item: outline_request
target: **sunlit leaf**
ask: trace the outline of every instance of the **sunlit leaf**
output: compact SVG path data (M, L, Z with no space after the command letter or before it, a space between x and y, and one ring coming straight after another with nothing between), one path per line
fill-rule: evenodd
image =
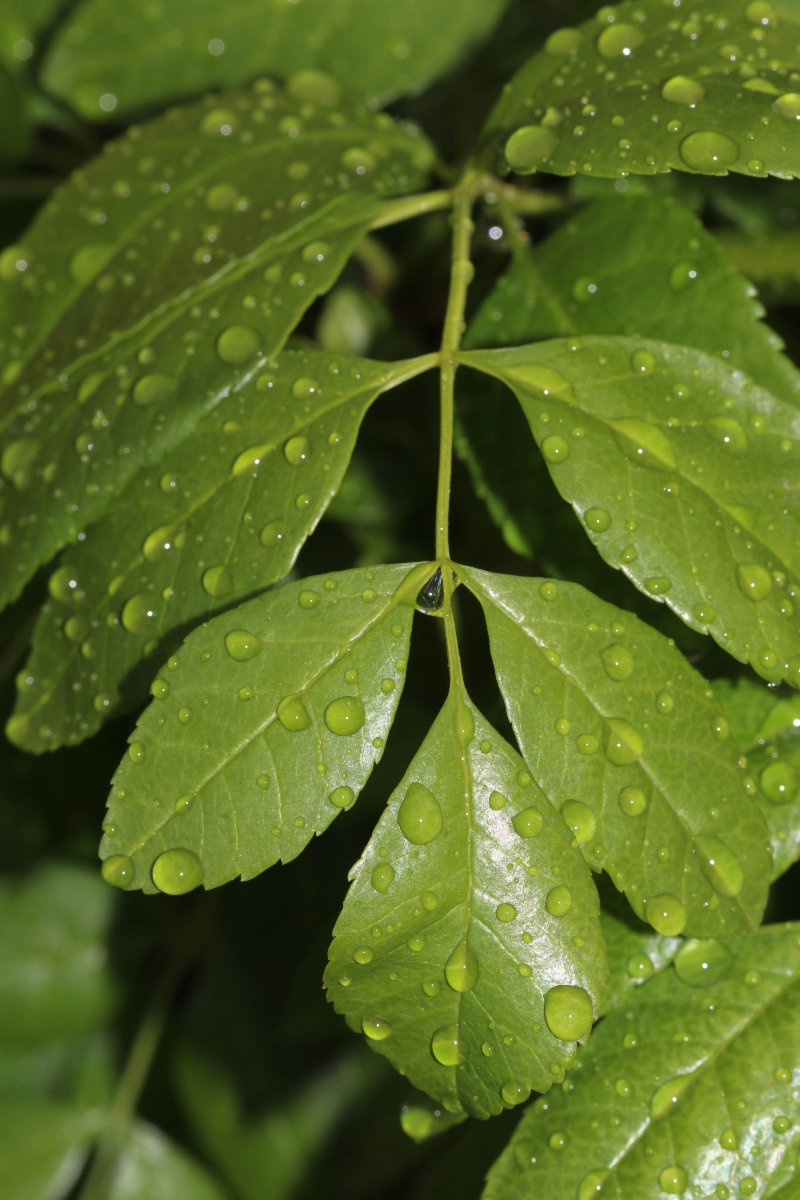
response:
M723 0L707 12L702 5L691 12L657 0L628 0L620 5L600 7L595 17L575 28L556 31L507 86L488 122L483 143L483 157L523 174L538 170L569 176L578 172L607 177L664 172L672 169L707 174L735 172L762 178L768 174L791 179L800 169L800 148L792 131L800 109L794 84L784 76L800 67L798 20L770 4Z
M101 852L105 879L120 886L179 894L202 883L211 888L236 877L251 878L275 862L291 860L345 808L350 807L382 753L404 682L414 604L431 568L404 565L335 573L283 586L212 619L194 631L153 682L154 700L131 735L129 750L114 777Z
M425 141L365 107L347 103L334 111L260 81L246 92L213 97L170 113L114 142L47 205L20 244L6 249L0 261L0 334L7 387L0 400L5 426L0 443L0 603L14 596L34 569L107 509L141 466L152 465L190 433L202 415L263 370L311 302L334 281L352 249L381 208L381 197L420 186L432 155Z
M794 1081L800 1049L800 952L797 925L780 925L725 942L687 943L671 968L640 988L624 1006L606 1017L580 1056L579 1068L561 1090L528 1108L506 1151L491 1169L483 1200L524 1200L541 1195L553 1200L590 1200L595 1196L645 1200L684 1193L718 1197L773 1196L793 1176L797 1154L795 1132L800 1112Z
M711 634L731 655L749 663L766 679L800 685L800 563L800 505L798 501L797 466L800 461L800 414L719 361L693 350L640 339L591 337L578 340L558 340L517 349L467 352L461 360L504 380L518 397L559 491L574 507L599 552L612 566L622 569L641 591L668 605L691 627Z
M17 712L8 725L9 736L26 749L37 751L79 741L95 732L109 715L138 702L153 678L153 658L164 660L178 645L188 626L283 578L341 481L364 414L379 391L415 371L404 364L385 365L324 354L285 352L264 371L218 403L186 440L155 467L137 474L110 514L89 530L84 540L65 554L50 580L51 599L44 605L34 636L33 653L18 678L20 691Z
M459 567L464 582L479 598L486 616L497 677L518 742L533 775L569 823L588 862L597 870L605 869L638 914L664 935L716 936L757 927L764 909L770 865L765 824L745 786L735 747L712 691L671 643L635 617L601 601L577 585L496 575Z
M544 1092L572 1066L577 1040L586 1036L597 1013L607 968L594 885L566 827L515 751L488 725L456 680L444 706L382 816L363 855L350 874L353 881L335 929L325 981L335 1008L417 1086L452 1110L486 1118L525 1100L533 1089Z

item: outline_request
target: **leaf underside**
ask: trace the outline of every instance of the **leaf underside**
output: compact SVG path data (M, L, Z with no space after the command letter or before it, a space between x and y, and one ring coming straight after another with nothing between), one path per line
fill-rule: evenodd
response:
M464 352L461 361L503 379L517 395L558 490L574 508L603 559L626 574L640 590L672 608L691 628L710 633L723 648L770 681L800 682L800 554L800 506L797 481L800 458L800 417L797 410L751 384L741 373L698 351L640 339L589 337L505 350Z
M334 931L325 978L329 998L354 1029L365 1031L373 1047L448 1109L484 1118L525 1099L532 1088L543 1092L572 1065L577 1042L556 1038L544 1018L544 994L561 984L583 989L596 1015L608 966L598 920L599 905L590 874L572 845L570 833L517 754L482 717L457 682L399 787L395 790L361 859L351 871L352 884ZM413 843L402 830L403 804L423 790L429 825L412 826Z
M128 752L114 778L100 851L107 879L150 892L158 890L152 876L153 863L162 854L162 890L182 891L201 883L213 888L238 876L248 880L279 860L290 861L356 797L380 757L403 687L415 597L432 568L401 565L342 572L285 585L210 620L192 633L153 683L154 700L137 723ZM171 875L177 852L190 851L186 880ZM329 715L332 702L339 701L339 721Z
M186 628L284 578L342 480L364 414L381 389L403 370L403 364L384 365L343 356L288 351L214 407L198 424L197 430L153 468L138 473L109 514L87 532L86 539L64 554L51 582L51 598L43 607L34 634L32 654L20 675L17 710L8 727L9 737L29 751L39 751L77 742L94 733L108 717L136 704L152 682L153 658L164 660L176 649Z
M746 791L735 748L712 691L673 645L646 624L595 597L578 585L495 575L460 566L460 576L484 607L498 681L520 748L537 782L571 823L588 863L596 870L605 869L639 915L667 935L720 936L757 927L765 906L770 867L767 830L757 806ZM665 906L676 918L665 922L658 914Z

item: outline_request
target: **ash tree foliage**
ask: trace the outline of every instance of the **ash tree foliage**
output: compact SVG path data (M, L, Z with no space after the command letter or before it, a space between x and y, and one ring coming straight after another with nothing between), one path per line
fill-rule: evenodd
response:
M612 6L421 0L76 0L6 1L0 13L0 206L7 231L0 258L0 681L8 693L0 817L10 848L0 864L0 1195L19 1200L242 1200L334 1195L566 1200L800 1196L800 914L790 888L800 851L800 373L794 364L800 255L793 241L800 167L800 7L792 0L627 0ZM789 344L765 323L756 277Z

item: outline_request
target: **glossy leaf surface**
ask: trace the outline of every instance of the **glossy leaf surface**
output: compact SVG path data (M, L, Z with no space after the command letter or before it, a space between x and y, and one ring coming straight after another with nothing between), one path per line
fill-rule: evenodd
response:
M256 377L222 400L199 423L197 430L158 464L136 476L112 512L89 530L85 539L63 556L51 579L51 599L44 605L34 637L33 653L19 677L20 696L7 732L17 743L32 751L72 744L95 732L109 715L138 702L152 680L154 658L164 660L179 644L185 628L283 578L342 480L364 414L380 390L409 374L403 364L388 366L340 356L287 351Z
M508 85L489 120L484 139L484 157L526 174L538 169L568 176L579 172L605 177L658 173L673 169L705 174L741 173L761 178L769 174L791 179L800 168L800 151L793 129L798 101L791 82L784 77L800 66L799 22L775 7L724 0L709 10L702 4L691 12L657 0L600 7L596 16L577 28L557 31Z
M178 109L113 143L46 206L20 245L4 251L0 300L0 329L7 387L0 400L5 426L0 441L0 603L14 596L33 570L104 512L141 466L153 464L191 432L201 416L263 369L315 297L330 286L380 207L380 197L420 186L432 155L424 141L363 106L347 104L336 110L282 93L264 80L249 90Z
M525 1200L534 1195L546 1195L549 1200L588 1200L595 1196L647 1200L697 1189L701 1196L772 1196L793 1177L796 1155L795 1131L800 1114L794 1084L800 1047L798 926L782 925L704 947L702 954L684 958L637 991L626 1007L611 1013L597 1030L566 1087L529 1108L504 1153L490 1172L483 1200ZM703 964L713 978L695 979Z
M404 93L419 91L456 61L470 45L490 32L506 0L308 0L297 7L272 3L267 9L256 0L231 5L222 0L168 0L156 9L143 7L132 0L83 0L55 41L42 71L45 86L68 101L84 116L96 120L216 86L238 84L261 72L284 76L311 68L324 71L367 96L385 100Z
M629 1002L633 993L657 972L662 971L670 965L682 944L681 937L669 937L657 933L643 924L638 928L632 927L635 920L628 912L624 920L603 910L600 919L609 962L609 979L603 994L601 1016Z
M674 646L642 621L601 601L577 585L496 575L459 567L463 580L480 600L486 616L497 677L518 742L534 777L572 827L589 864L608 873L639 915L665 935L717 936L756 927L763 912L770 868L766 828L756 804L745 790L744 775L714 695Z
M310 578L281 587L212 619L194 631L153 682L154 700L133 731L129 749L114 778L101 849L106 879L121 886L181 893L202 883L211 888L236 877L251 878L279 860L290 861L356 797L381 754L403 686L414 601L431 568L388 566Z
M504 380L517 395L560 494L574 506L596 548L613 567L621 568L642 591L667 604L691 627L711 634L724 649L768 679L800 684L800 519L796 479L800 453L800 414L719 361L694 350L638 339L592 337L498 351L468 352L461 359Z
M207 1170L158 1129L143 1121L136 1121L121 1151L108 1192L109 1200L174 1200L177 1196L183 1200L225 1200L225 1193Z
M577 1039L589 1034L593 1012L597 1014L607 967L598 918L599 903L591 877L556 811L533 781L521 757L489 726L456 681L444 706L382 816L363 855L350 874L353 881L335 929L325 979L331 1001L353 1029L363 1031L374 1048L450 1111L463 1110L483 1118L526 1100L531 1090L545 1091L572 1066ZM553 1020L550 1007L562 996L580 1010L572 1037Z

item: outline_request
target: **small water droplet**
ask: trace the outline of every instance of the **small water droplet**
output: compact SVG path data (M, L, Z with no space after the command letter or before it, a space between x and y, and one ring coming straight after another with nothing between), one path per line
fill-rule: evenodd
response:
M145 760L146 756L146 746L141 742L135 742L129 745L128 754L130 761L138 765L142 764Z
M212 598L220 598L230 594L234 589L234 583L232 575L227 565L216 565L207 569L202 576L202 587Z
M227 652L235 661L242 662L250 660L261 652L263 645L260 639L253 634L245 630L234 630L225 635L224 642Z
M590 1030L593 1018L591 997L582 987L571 985L559 985L548 990L544 999L544 1009L546 1024L555 1037L565 1041L574 1041L584 1037Z
M663 714L667 714L671 712L674 706L674 698L670 692L665 690L658 693L656 697L656 707L657 711Z
M628 958L626 966L626 970L629 977L639 980L644 980L650 977L654 972L654 967L650 957L643 953L635 953Z
M667 936L677 936L683 931L687 918L686 908L679 899L670 893L663 893L645 899L645 911L646 919L657 932Z
M531 1089L525 1085L511 1078L503 1084L500 1090L501 1097L506 1105L513 1106L523 1103L530 1097Z
M370 1040L377 1041L383 1041L391 1035L392 1031L392 1027L389 1022L379 1017L365 1017L362 1021L362 1029L364 1033Z
M350 736L362 728L366 719L363 705L358 697L339 697L331 702L325 710L324 716L325 724L332 733L339 736Z
M512 824L516 833L523 838L530 838L538 836L544 827L544 821L541 815L535 807L528 807L515 815L512 819Z
M394 869L387 863L379 863L373 870L371 876L371 886L378 892L384 894L388 892L395 875Z
M143 633L150 629L157 616L154 597L145 593L139 593L130 598L123 607L121 618L123 626L130 632L138 634Z
M588 529L594 532L605 532L610 526L612 522L610 514L606 511L600 508L589 508L584 513L584 521Z
M422 983L422 989L425 994L430 997L434 997L440 993L440 983L436 980L427 980Z
M555 720L554 726L555 732L562 737L566 737L569 733L571 728L571 724L568 719L561 717Z
M743 594L749 599L755 602L765 599L769 594L772 588L772 579L768 570L757 564L738 564L736 571L738 585Z
M583 39L582 31L578 28L568 28L557 29L548 38L545 44L545 51L549 54L560 57L577 53Z
M245 326L231 326L224 330L217 339L216 350L219 357L225 363L241 365L253 358L260 348L261 340L259 333L255 329Z
M568 443L558 435L553 435L544 439L541 446L542 452L547 461L556 464L564 461L569 457L570 449Z
M424 949L425 943L425 937L421 932L413 935L407 940L406 945L412 952L417 953Z
M605 673L613 680L622 681L628 678L632 674L634 667L633 657L626 647L618 643L614 643L601 651L600 656Z
M790 121L795 121L800 120L800 94L796 93L787 93L780 96L773 102L772 107L780 116Z
M633 786L628 786L623 788L618 797L618 803L621 810L626 816L633 817L640 815L646 809L646 796L640 789Z
M314 608L322 601L322 596L318 593L309 589L300 592L298 598L298 605L305 610L309 610Z
M548 581L541 585L538 592L545 601L552 601L556 599L558 594L558 589L555 583Z
M311 725L312 721L300 697L288 697L281 701L277 708L277 716L285 728L291 732L303 731Z
M517 911L515 907L508 903L501 903L496 907L495 914L498 920L503 923L509 923L514 921L517 916Z
M195 796L193 793L186 793L180 797L175 803L174 808L174 812L179 815L188 811L191 806Z
M496 811L500 810L507 804L507 797L501 793L493 791L490 796L489 803L491 808Z
M248 701L254 698L255 694L255 690L252 685L246 684L239 689L237 694L239 699L242 701Z
M727 898L732 898L740 894L744 881L744 871L740 860L725 842L715 836L705 834L694 838L700 854L700 867L715 891Z
M785 804L793 801L797 793L800 782L796 769L786 761L779 760L769 763L762 771L759 779L762 791L771 802L777 804Z
M133 862L127 855L112 855L102 863L101 872L103 879L111 885L127 890L133 883L135 876L135 870Z
M170 684L165 680L159 677L157 677L151 685L151 694L158 699L165 699L170 691Z
M466 993L473 989L479 977L479 965L477 957L469 947L465 936L456 946L449 957L445 966L445 977L448 984L453 990L459 993Z
M577 800L567 800L561 810L562 816L574 835L579 845L584 845L594 837L596 832L596 819L594 814L588 806Z
M286 527L285 522L278 520L267 523L262 529L260 533L260 541L262 545L268 548L274 548L278 546L285 535L286 531Z
M535 125L527 125L517 129L506 141L504 149L505 158L510 168L518 174L528 174L534 172L541 162L556 147L558 139L550 129Z
M674 471L677 466L677 461L671 445L665 433L650 422L637 419L622 419L610 422L623 454L630 460L655 470Z
M609 1177L610 1171L605 1169L600 1169L591 1172L584 1177L580 1184L578 1191L578 1200L593 1200L600 1191L605 1180Z
M372 949L368 947L362 947L355 950L353 957L354 961L361 965L366 965L373 959L374 953Z
M583 733L576 739L575 744L580 753L587 756L595 754L599 748L599 741L594 735Z
M664 576L656 576L645 579L644 584L647 591L654 595L662 595L669 591L672 587L672 580Z
M675 1112L684 1093L693 1081L692 1075L685 1075L667 1081L659 1086L652 1095L650 1103L650 1114L653 1120L658 1120Z
M667 81L662 88L661 95L666 102L689 107L694 107L705 99L705 90L700 82L687 76L674 76Z
M287 441L284 448L284 454L286 459L292 466L299 467L308 461L311 451L311 444L308 438L301 436L295 436Z
M659 1186L665 1193L678 1195L684 1192L688 1183L688 1177L686 1171L681 1167L677 1165L673 1165L665 1168L661 1171L658 1178Z
M203 869L201 861L192 851L182 848L175 848L166 851L157 858L152 868L152 881L159 890L169 895L181 895L193 890L203 882Z
M431 1051L435 1059L444 1066L455 1067L467 1059L467 1048L466 1041L460 1037L458 1025L452 1024L441 1027L434 1033L431 1043Z
M620 57L629 57L645 40L645 35L640 26L625 22L617 22L606 27L599 35L596 43L597 49L601 56L608 59Z
M545 904L546 909L549 914L556 917L563 917L570 910L572 902L572 897L567 885L558 885L549 892L546 899Z
M715 417L705 421L705 429L713 441L735 457L741 457L747 450L748 445L745 433L738 421L733 418L725 417Z
M635 351L631 357L631 368L635 373L644 375L652 373L655 369L656 365L656 361L653 355L648 351L641 349Z
M178 720L183 724L189 724L193 714L191 708L184 706L177 712Z
M693 609L693 615L698 622L705 624L710 624L716 617L716 612L709 604L696 604Z
M436 895L431 891L427 891L421 894L421 901L426 911L433 911L437 905L438 899Z
M170 376L163 374L156 373L143 376L135 384L133 390L133 399L139 406L147 406L166 401L173 393L177 386L177 380Z
M350 787L345 785L335 789L329 794L328 799L333 806L340 809L344 809L350 806L355 799L355 793Z
M413 782L409 787L398 811L397 822L405 838L414 845L426 845L438 836L443 826L442 810L432 792L419 782Z

